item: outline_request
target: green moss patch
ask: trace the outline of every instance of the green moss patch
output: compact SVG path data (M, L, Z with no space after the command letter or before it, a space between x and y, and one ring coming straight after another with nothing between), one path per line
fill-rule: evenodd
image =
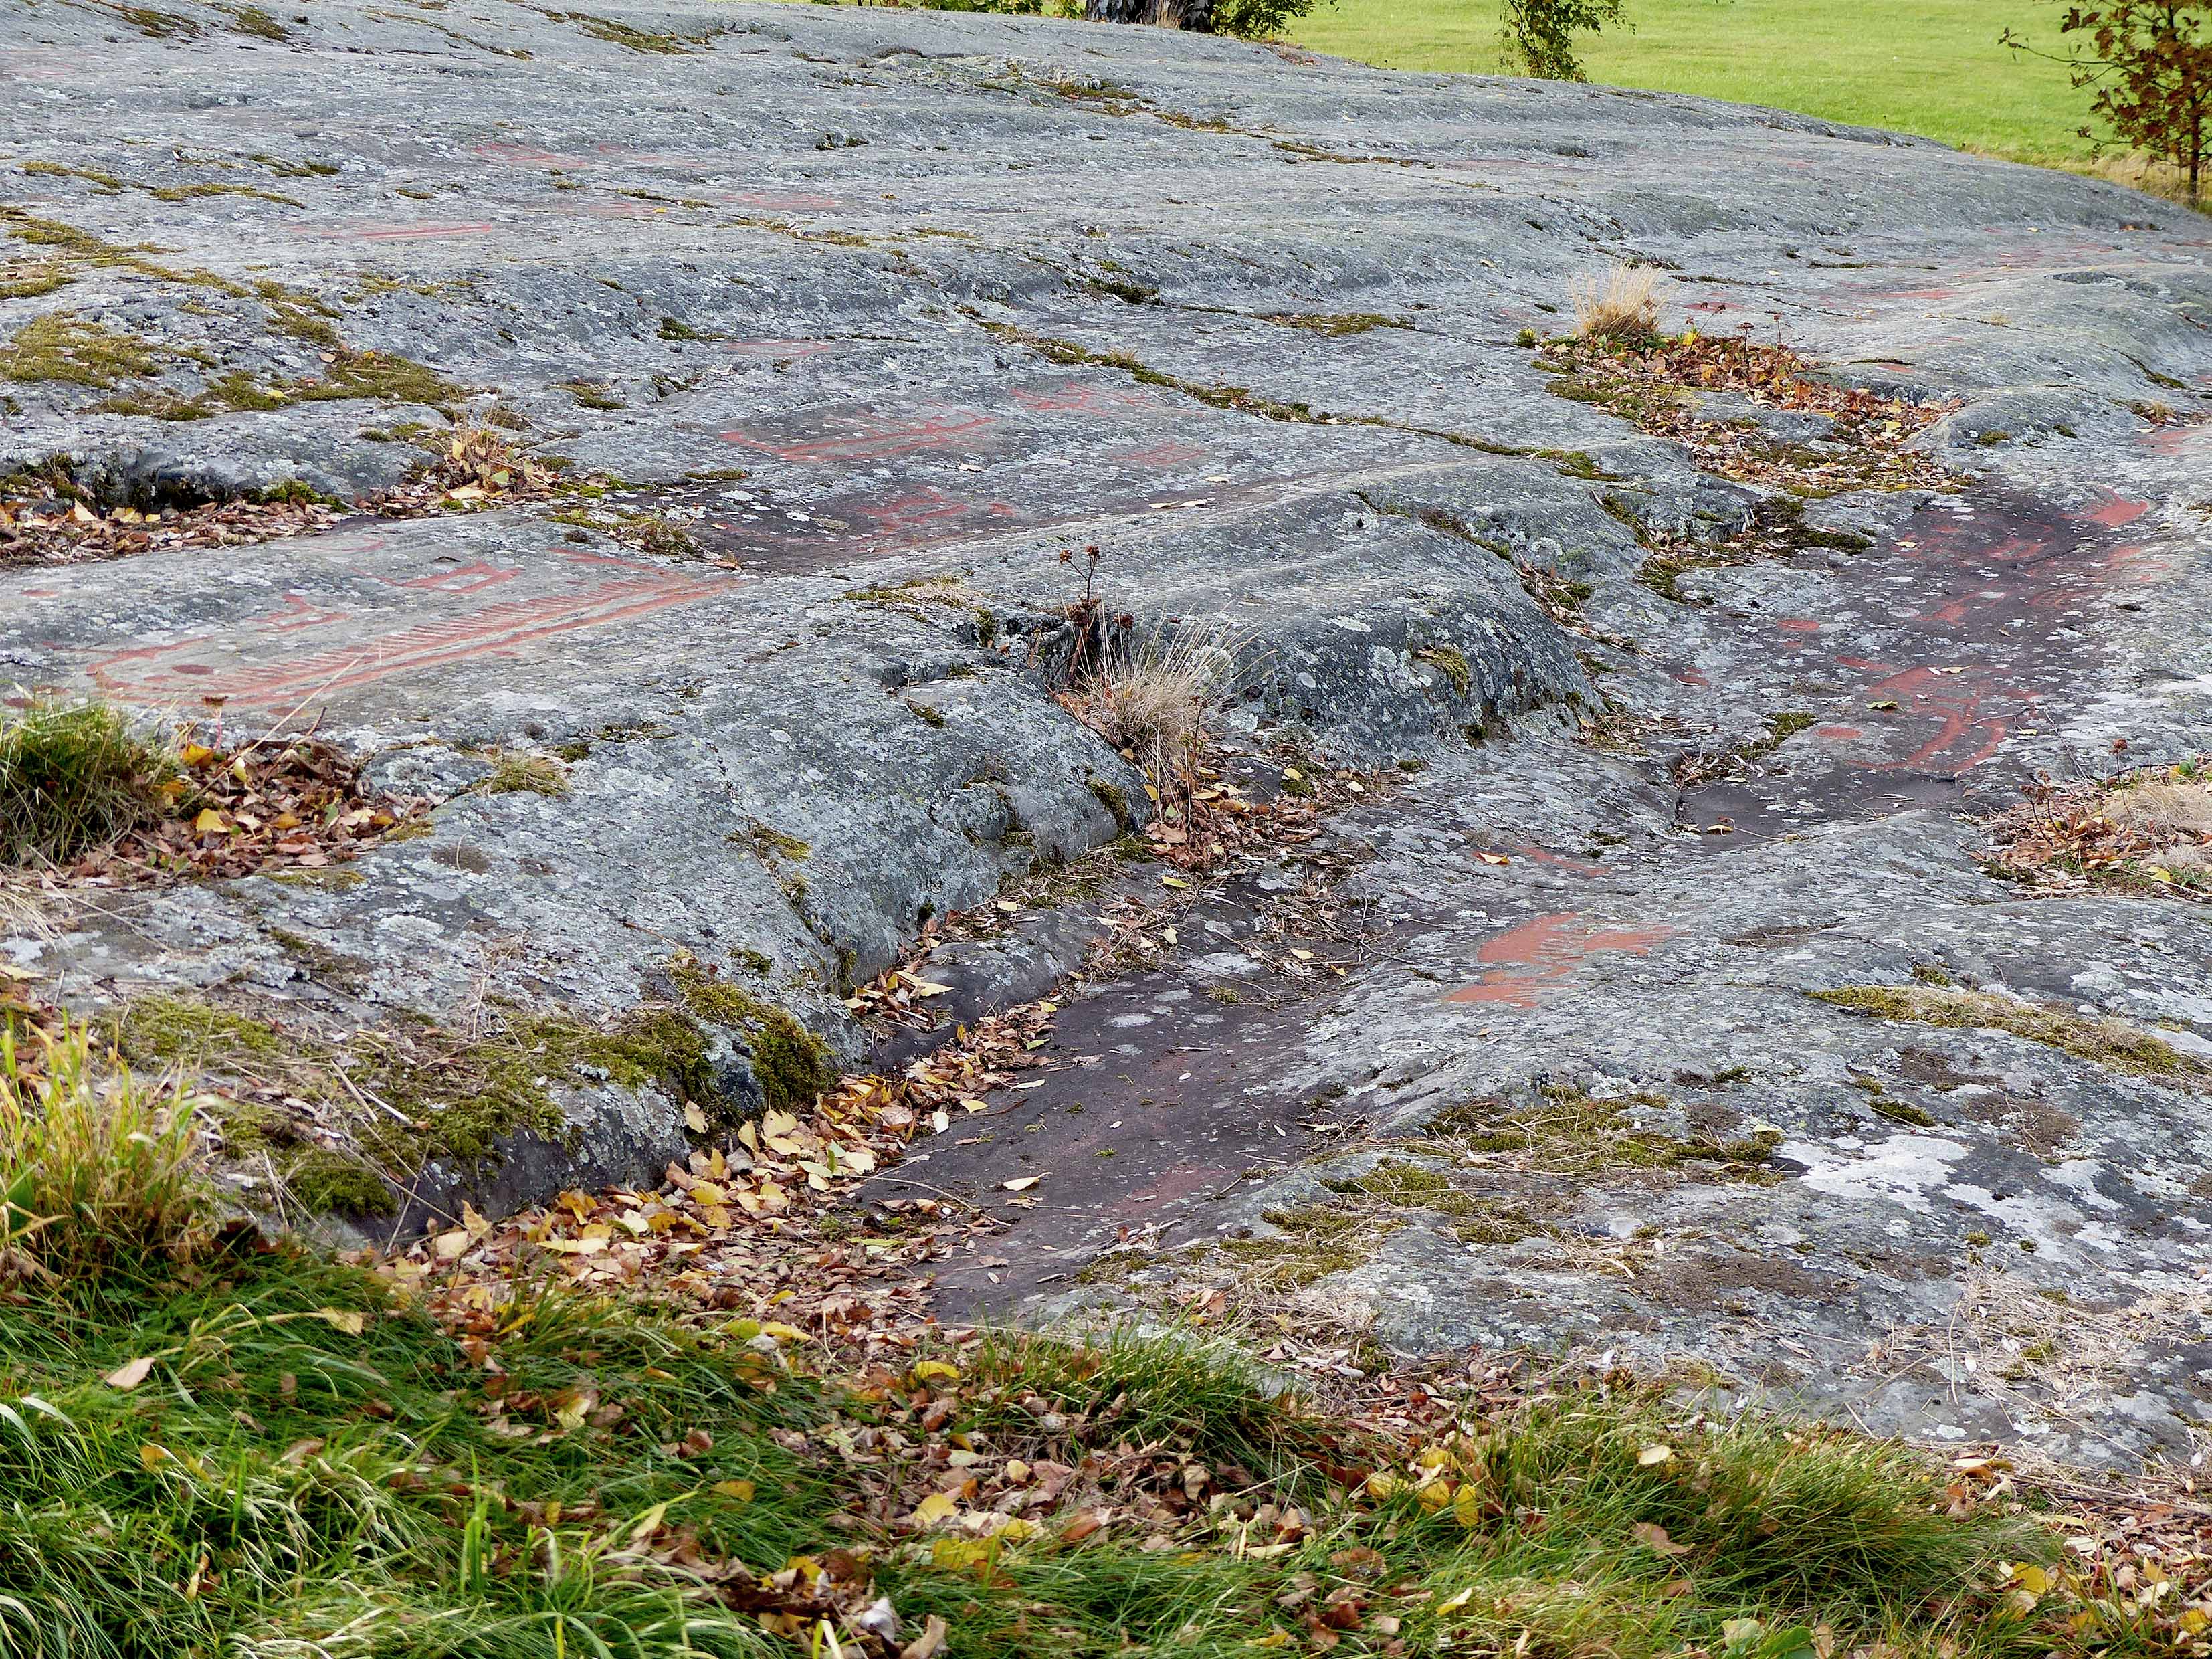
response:
M836 1085L841 1074L827 1043L793 1016L720 978L694 957L682 954L670 963L669 971L687 1010L700 1019L738 1031L744 1042L764 1104L772 1109L793 1109L807 1106Z
M1441 672L1456 696L1463 699L1470 694L1474 683L1472 671L1465 654L1455 646L1445 645L1416 650L1412 653L1416 659L1432 664Z
M1666 1107L1663 1097L1641 1094L1623 1099L1601 1099L1570 1085L1550 1085L1530 1103L1481 1099L1449 1109L1430 1124L1430 1133L1471 1153L1501 1155L1536 1173L1583 1176L1619 1170L1661 1170L1695 1162L1717 1164L1734 1179L1773 1179L1767 1164L1782 1137L1770 1130L1738 1140L1679 1136L1638 1124L1631 1114L1632 1106Z
M488 793L530 793L557 799L568 793L567 769L561 760L550 755L523 753L501 753L495 759L493 770L483 786Z
M363 1032L341 1045L277 1026L258 1013L185 996L155 994L132 999L108 1016L106 1034L121 1056L139 1067L177 1066L281 1089L349 1121L363 1152L382 1169L402 1173L435 1156L473 1163L496 1162L501 1141L521 1133L562 1141L571 1132L550 1091L606 1084L664 1095L725 1115L731 1109L708 1058L708 1036L684 1007L647 1004L602 1028L567 1014L507 1009L488 1030L468 1036L426 1024L411 1030ZM769 1037L755 1064L787 1084L781 1099L813 1076L811 1049L776 1021L797 1023L764 1008L758 1024Z
M2212 1066L2181 1052L2159 1036L2125 1022L1986 993L1928 984L1904 986L1860 985L1812 993L1814 999L1873 1018L1940 1028L1996 1030L2062 1051L2099 1066L2136 1076L2200 1086L2212 1078Z
M161 372L155 346L144 340L64 313L37 318L20 327L0 350L0 376L22 382L63 382L108 391L127 380L149 378Z

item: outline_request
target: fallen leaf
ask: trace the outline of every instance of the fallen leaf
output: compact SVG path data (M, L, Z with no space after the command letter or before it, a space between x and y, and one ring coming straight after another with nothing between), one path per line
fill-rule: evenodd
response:
M145 1380L151 1372L156 1362L154 1358L148 1357L133 1359L106 1374L102 1380L110 1387L122 1390L134 1389Z
M899 1659L935 1659L946 1645L948 1628L945 1620L940 1615L932 1613L927 1619L921 1634L900 1650Z
M1003 1189L1011 1192L1024 1192L1037 1184L1042 1177L1032 1176L1009 1180L1002 1183Z

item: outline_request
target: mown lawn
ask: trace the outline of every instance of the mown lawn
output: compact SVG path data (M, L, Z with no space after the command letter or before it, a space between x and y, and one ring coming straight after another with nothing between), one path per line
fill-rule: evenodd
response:
M1761 104L1844 121L1897 129L2020 159L2067 160L2087 157L2090 145L2075 133L2085 118L2087 94L2073 91L2061 66L2000 48L1996 38L2009 26L2048 49L2057 49L2059 6L2042 0L1627 0L1632 31L1607 31L1585 54L1593 81ZM1498 6L1492 0L1323 0L1312 15L1289 31L1301 45L1389 67L1458 72L1497 72Z

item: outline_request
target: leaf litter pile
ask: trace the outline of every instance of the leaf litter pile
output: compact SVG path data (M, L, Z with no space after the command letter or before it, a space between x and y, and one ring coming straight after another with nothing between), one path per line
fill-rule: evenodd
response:
M2136 769L2104 780L2042 781L2026 788L2024 802L1989 825L1996 845L1990 861L1997 870L2047 891L2075 892L2099 884L2200 902L2212 901L2212 760L2200 756L2172 765Z
M356 514L387 518L413 518L547 498L560 488L560 475L553 466L518 449L489 428L457 427L408 483L347 507L303 485L288 485L261 496L143 509L131 504L104 505L64 477L24 471L0 480L0 569L13 565L62 565L180 548L239 546L327 530Z
M15 833L0 837L4 862L44 879L71 885L131 886L174 879L231 878L284 868L319 869L343 862L419 815L424 803L372 790L362 782L358 760L334 744L309 736L261 738L224 747L221 732L187 726L159 745L125 740L108 759L54 756L54 744L9 743L10 737L62 726L77 732L117 718L101 708L64 708L50 715L34 707L0 724L0 799L42 791L48 808L77 793L112 795L91 835L67 819L44 836L36 833L37 811L28 806L15 818Z
M1559 394L1611 408L1645 432L1683 444L1701 471L1802 494L1829 494L1860 489L1954 488L1958 479L1911 441L1957 404L1908 400L1821 379L1818 367L1785 343L1760 344L1744 336L1708 336L1692 332L1626 341L1607 337L1553 340L1543 345L1537 363L1560 377L1552 386ZM1751 420L1700 418L1693 392L1732 393L1767 411L1817 417L1824 428L1820 435L1784 442Z

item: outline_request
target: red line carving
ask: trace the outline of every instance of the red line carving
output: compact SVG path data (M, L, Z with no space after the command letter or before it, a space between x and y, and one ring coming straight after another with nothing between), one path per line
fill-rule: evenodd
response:
M537 640L622 621L731 591L738 578L685 576L630 562L586 556L574 558L575 564L622 566L628 573L565 592L512 600L359 639L342 641L259 665L238 660L225 651L205 661L210 648L224 642L209 634L166 645L113 653L89 665L94 684L140 696L222 694L246 705L274 706L347 690L453 662L509 653ZM471 586L451 590L429 584L395 584L443 593L469 594L494 582L480 581Z
M812 440L763 439L738 429L720 434L726 441L770 453L783 460L803 463L877 459L951 446L958 439L986 430L995 423L989 415L962 411L950 412L902 421L869 415L845 414L832 416L826 424L837 430Z

